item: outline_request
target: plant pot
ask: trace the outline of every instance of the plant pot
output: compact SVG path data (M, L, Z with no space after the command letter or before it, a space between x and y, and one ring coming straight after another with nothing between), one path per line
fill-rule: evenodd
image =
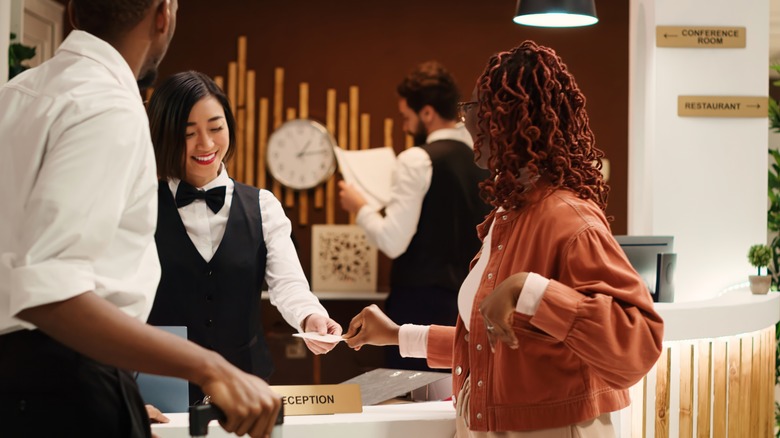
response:
M771 285L771 276L767 275L760 276L758 275L749 275L750 289L753 294L767 294Z

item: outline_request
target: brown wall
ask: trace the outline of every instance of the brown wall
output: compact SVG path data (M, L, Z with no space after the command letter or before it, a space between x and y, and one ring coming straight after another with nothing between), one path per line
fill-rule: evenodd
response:
M227 74L227 63L237 58L236 40L241 34L248 37L247 68L257 70L257 97L273 97L273 68L282 66L286 71L285 107L297 106L297 83L310 83L310 119L325 120L325 89L337 88L339 102L346 101L348 86L360 86L360 112L371 113L372 146L382 145L382 120L387 117L395 118L394 143L398 152L403 142L394 91L397 83L415 64L432 58L441 61L455 74L464 96L469 94L488 57L496 51L509 49L525 39L531 39L555 49L568 65L588 99L588 110L598 145L611 161L611 190L608 214L614 217L612 225L614 234L625 234L627 202L628 12L628 2L599 2L600 23L592 27L569 29L543 29L518 26L511 21L515 2L511 0L400 0L389 2L358 0L224 0L220 2L201 0L180 0L177 29L168 53L160 68L160 78L182 70L199 70L212 76ZM300 257L307 273L310 265L309 243L310 227L297 226L297 210L286 210L294 223L294 232L301 245ZM379 290L388 290L388 262L384 257L380 261ZM324 212L316 211L310 214L311 223L324 223ZM336 222L346 223L346 215L339 211Z

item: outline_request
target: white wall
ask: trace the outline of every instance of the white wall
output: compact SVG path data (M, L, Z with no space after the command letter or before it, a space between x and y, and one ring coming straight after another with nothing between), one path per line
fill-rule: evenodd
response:
M0 0L0 56L0 81L0 85L4 84L8 79L8 56L7 56L9 44L10 30L11 4L11 0Z
M630 17L630 46L629 199L628 226L629 234L674 235L677 255L675 301L689 301L713 297L729 286L746 281L754 269L747 262L746 255L750 244L766 242L767 170L768 125L766 118L694 118L677 116L677 96L682 95L726 95L767 96L768 89L769 0L751 0L749 7L741 0L631 0ZM746 26L746 49L655 48L655 29L657 25L680 26Z

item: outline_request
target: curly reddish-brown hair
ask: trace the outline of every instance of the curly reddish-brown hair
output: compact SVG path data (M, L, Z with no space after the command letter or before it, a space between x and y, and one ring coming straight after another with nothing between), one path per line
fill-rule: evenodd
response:
M508 209L519 208L527 204L533 190L523 190L530 179L553 187L571 190L581 198L592 200L602 209L606 208L609 188L604 181L601 172L603 152L594 146L594 137L585 108L585 99L565 65L554 51L526 40L516 48L492 56L476 85L478 105L476 125L478 133L475 143L476 157L480 158L481 152L489 153L487 164L492 176L480 185L483 197L493 206Z

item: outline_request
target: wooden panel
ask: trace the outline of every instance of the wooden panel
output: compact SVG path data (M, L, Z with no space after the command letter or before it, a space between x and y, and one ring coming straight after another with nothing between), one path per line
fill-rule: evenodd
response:
M710 438L710 421L711 403L712 399L711 394L712 387L711 383L712 361L711 355L712 349L712 344L708 341L700 341L698 345L698 361L697 404L697 416L696 429L698 438Z
M345 149L353 149L345 146L349 144L350 131L348 131L349 119L350 121L347 103L339 103L338 122L338 144L342 146ZM350 224L355 224L355 215L350 212L348 222Z
M631 438L646 438L646 427L647 387L647 377L644 377L641 381L636 384L630 389L631 405Z
M776 338L775 327L769 327L764 334L764 347L762 350L762 361L765 365L764 383L762 385L766 392L766 397L763 401L765 412L762 423L763 427L766 432L763 436L771 436L775 429L775 391L774 391L776 379Z
M713 359L712 361L714 374L713 381L714 394L712 418L712 438L726 438L727 404L727 388L728 376L727 343L724 341L713 341Z
M655 438L669 438L670 390L670 383L669 379L671 364L670 349L665 347L656 365L656 388L655 411Z
M236 115L236 131L235 135L236 139L236 149L233 161L235 162L235 171L234 178L241 182L246 182L245 177L245 152L246 148L245 141L245 130L246 112L244 108L238 108Z
M230 62L228 65L228 70L226 88L226 92L232 114L237 118L236 103L236 93L237 71L237 66L236 62ZM237 170L238 166L237 151L234 151L233 156L228 164L228 173L237 179Z
M679 406L679 438L693 438L693 377L694 373L693 360L694 351L693 345L687 344L680 345L680 362L679 369L680 373Z
M763 361L761 360L762 340L763 330L753 334L752 339L752 350L748 353L752 359L752 367L750 377L750 403L748 409L750 421L749 425L750 429L750 436L760 437L767 435L761 433L762 414L762 407L764 398L762 397L761 378Z
M412 136L408 134L406 134L405 137L405 148L408 149L414 146L414 140Z
M739 432L743 437L752 427L750 420L750 407L752 403L751 389L752 373L752 337L747 335L740 338L741 351L740 368L740 376L739 415L739 423L738 428ZM755 434L750 434L747 436L755 437Z
M739 408L740 386L741 344L739 339L735 338L731 338L728 342L728 361L727 365L728 375L728 387L727 428L729 437L737 437L742 429L742 422L739 416L741 412Z
M224 77L220 75L216 75L218 76L214 76L213 80L218 87L225 92L224 83Z

